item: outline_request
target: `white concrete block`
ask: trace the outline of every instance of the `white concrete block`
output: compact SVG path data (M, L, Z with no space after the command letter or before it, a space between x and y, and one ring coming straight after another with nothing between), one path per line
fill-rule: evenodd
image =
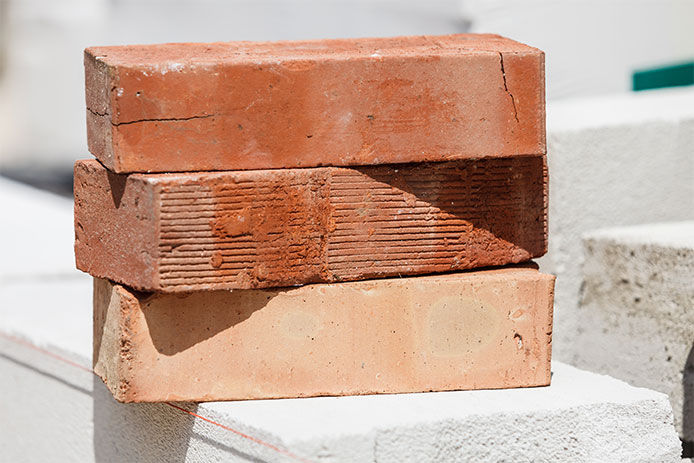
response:
M470 461L678 461L680 446L672 422L672 411L665 395L557 363L553 364L553 384L547 388L439 393L196 404L183 404L187 409L314 461L330 462L353 461L385 462ZM273 450L163 404L118 404L96 376L1 336L2 332L11 334L88 367L91 359L91 282L88 276L47 279L40 274L1 282L0 293L0 446L7 461L151 461L184 462L233 461L292 461ZM29 214L23 216L27 230L41 225L40 216ZM56 233L54 244L68 245L73 239ZM31 236L16 235L16 246L31 242ZM22 200L8 194L9 203ZM64 211L58 202L50 206Z
M85 274L77 274L75 279L47 279L26 280L0 284L0 328L3 332L11 334L16 333L22 337L29 337L33 343L39 346L51 345L58 346L65 351L79 353L91 359L92 327L92 278Z
M323 452L332 454L335 461L351 461L350 452L358 451L363 461L412 462L439 461L576 461L676 460L679 456L679 442L673 438L670 419L658 409L664 406L663 396L656 397L652 391L634 388L614 379L585 372L556 362L553 368L553 385L545 388L333 398L320 398L310 401L290 400L212 404L208 411L280 437L285 444L314 460Z
M673 426L670 406L665 395L557 363L553 367L554 379L551 387L510 390L458 392L193 404L180 404L189 410L299 456L309 462L416 462L563 461L586 462L633 461L654 462L679 461L681 447ZM0 365L5 379L0 384L4 420L0 420L0 444L8 461L110 461L176 461L185 462L232 461L295 461L287 456L224 429L185 414L165 404L117 404L99 380L88 373L60 363L44 355L0 338Z
M549 103L547 110L548 152L550 180L549 191L549 253L539 261L543 271L556 274L554 349L555 358L569 362L575 348L582 348L573 340L577 325L577 313L583 256L581 235L588 231L611 226L694 219L694 87L676 90L660 91Z
M6 283L39 278L77 278L81 276L75 268L73 245L74 239L73 210L72 200L49 193L0 177L0 209L2 213L2 220L0 224L0 241L3 245L0 263L0 286Z
M651 388L668 394L672 403L677 427L684 440L694 442L694 221L616 228L597 231L585 237L586 260L584 266L584 283L576 341L575 363L586 368L615 376L636 385Z

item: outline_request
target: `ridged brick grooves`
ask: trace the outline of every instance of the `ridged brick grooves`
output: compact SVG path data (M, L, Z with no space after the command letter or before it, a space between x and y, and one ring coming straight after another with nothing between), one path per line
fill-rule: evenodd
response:
M145 291L179 291L269 287L450 271L523 262L546 252L546 169L543 155L457 161L445 163L374 166L353 168L323 168L171 174L132 174L128 176L110 173L96 161L80 161L76 166L75 184L76 206L76 251L78 267L98 277L108 278Z

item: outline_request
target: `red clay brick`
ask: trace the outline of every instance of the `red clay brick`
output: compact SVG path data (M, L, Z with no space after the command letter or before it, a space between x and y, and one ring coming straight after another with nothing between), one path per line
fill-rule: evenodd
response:
M273 398L538 386L549 385L554 277L537 272L533 267L517 268L334 284L311 285L288 289L197 292L184 295L139 294L104 280L94 279L94 369L120 402L202 401Z
M140 290L166 292L291 286L314 282L329 282L441 272L522 262L546 253L546 178L543 155L423 164L411 164L352 168L324 167L320 168L166 174L113 174L96 161L78 161L75 167L75 251L78 268L100 278L106 278Z
M255 169L400 163L545 153L544 54L539 50L496 35L459 35L264 43L247 42L147 45L89 48L85 51L88 149L114 172L156 172Z

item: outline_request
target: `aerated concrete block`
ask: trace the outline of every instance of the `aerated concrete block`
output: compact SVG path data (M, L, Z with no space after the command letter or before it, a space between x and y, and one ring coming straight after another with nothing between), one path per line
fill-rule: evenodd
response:
M694 220L694 157L691 150L694 145L694 87L680 89L605 96L583 99L555 101L548 105L547 117L548 137L548 159L550 175L549 226L552 235L547 255L538 261L542 270L557 275L554 349L558 359L569 362L575 350L583 349L583 344L575 342L575 333L578 326L578 303L582 277L583 251L580 238L584 233L609 226L626 226L658 222Z
M665 394L632 386L617 380L554 362L552 386L540 388L250 401L194 404L178 403L181 407L312 462L348 463L359 462L393 463L516 462L680 462L681 447L672 422L672 410ZM4 413L14 420L0 420L0 444L8 461L105 461L180 462L193 463L215 461L294 462L298 461L258 443L163 404L123 404L116 402L98 378L36 352L0 338L0 368L6 375L0 386ZM76 354L62 351L54 345L48 347L75 360Z
M588 235L584 241L586 255L581 305L579 311L580 322L576 335L577 350L574 356L575 364L593 371L606 373L638 386L648 387L668 394L674 410L676 424L682 438L687 441L694 440L694 274L694 222L677 222L599 230Z

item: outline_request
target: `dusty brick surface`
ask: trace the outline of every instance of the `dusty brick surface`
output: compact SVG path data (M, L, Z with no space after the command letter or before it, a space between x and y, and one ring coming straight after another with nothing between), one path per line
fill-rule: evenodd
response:
M447 163L380 166L166 174L113 174L96 161L79 161L75 168L75 254L78 268L98 277L106 278L140 290L166 292L291 286L314 282L330 282L442 272L523 262L546 253L546 178L544 156L533 156L456 161Z
M264 43L247 42L149 45L88 48L85 52L88 139L90 151L114 172L157 172L252 169L383 164L545 153L544 54L539 50L495 35L459 35Z
M197 292L184 295L136 293L106 280L95 279L94 368L118 400L127 402L174 401L203 401L362 394L537 386L549 384L554 277L527 266L474 272L332 284L309 285L293 289Z

